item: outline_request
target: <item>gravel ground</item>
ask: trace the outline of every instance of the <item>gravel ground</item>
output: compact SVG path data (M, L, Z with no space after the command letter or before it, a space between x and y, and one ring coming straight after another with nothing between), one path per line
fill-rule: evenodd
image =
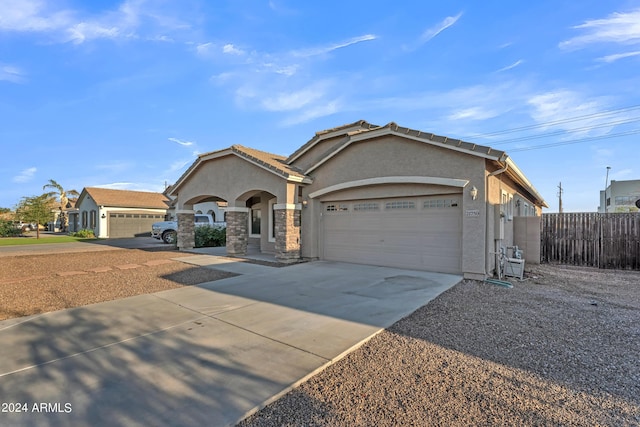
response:
M74 307L206 282L233 276L232 274L207 268L201 268L170 259L193 255L173 250L116 249L97 252L82 252L60 255L25 255L0 257L0 320Z
M484 425L533 426L640 426L640 272L613 271L543 265L533 269L525 282L516 282L513 289L472 281L464 281L375 337L361 347L273 403L242 422L240 426L415 426L432 425L455 426Z

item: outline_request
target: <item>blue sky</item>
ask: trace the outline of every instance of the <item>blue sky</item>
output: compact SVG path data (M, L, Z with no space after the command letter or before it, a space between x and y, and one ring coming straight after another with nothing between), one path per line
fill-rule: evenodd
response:
M69 190L94 186L162 192L166 183L173 183L199 154L239 144L287 156L319 131L362 119L381 126L388 122L506 150L548 202L551 212L558 210L557 185L562 182L565 211L595 211L605 184L606 166L611 166L609 180L640 179L640 1L563 0L528 2L484 1L410 2L362 1L142 0L120 1L41 0L0 0L0 135L3 151L0 167L0 207L13 207L22 197L42 194L42 186L52 178Z

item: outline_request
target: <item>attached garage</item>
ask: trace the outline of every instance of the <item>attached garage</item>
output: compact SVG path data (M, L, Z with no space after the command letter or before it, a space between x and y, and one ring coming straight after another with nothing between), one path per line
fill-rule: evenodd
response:
M460 274L462 270L462 221L461 194L422 197L393 198L326 202L322 205L323 239L323 258L329 260Z
M150 236L152 223L164 220L164 215L158 213L136 212L109 212L108 232L109 238L120 238L133 237Z

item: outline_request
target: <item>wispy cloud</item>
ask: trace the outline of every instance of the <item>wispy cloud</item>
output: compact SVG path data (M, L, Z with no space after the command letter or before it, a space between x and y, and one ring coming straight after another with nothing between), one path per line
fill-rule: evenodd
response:
M500 114L493 109L489 109L482 107L472 107L455 111L447 117L450 120L486 120L495 117Z
M297 91L279 93L272 97L266 98L262 103L266 110L271 111L287 111L300 109L321 99L326 95L327 89L331 84L327 81L323 81Z
M171 137L172 138L168 138L169 141L176 143L182 146L191 146L195 143L193 141L189 141L181 140L180 139Z
M608 55L597 59L598 61L607 63L611 63L621 59L632 57L640 55L640 51L631 51L633 52L628 52L624 53Z
M420 44L426 43L448 28L455 24L459 19L462 15L462 11L456 15L447 17L442 21L424 31L420 38Z
M236 47L232 44L225 44L222 49L223 53L237 55L241 56L245 54L246 53L242 50Z
M523 60L517 60L517 61L496 71L498 73L510 70L522 64L523 62Z
M66 27L72 22L72 12L64 10L54 11L50 10L46 2L38 0L4 0L2 3L2 12L0 15L0 29L5 31L28 32L40 32L56 30Z
M213 41L199 44L194 46L195 53L202 58L213 61L217 66L224 64L227 69L212 76L209 81L221 87L228 88L239 108L250 110L257 110L287 114L279 123L283 126L288 126L337 112L337 108L343 108L344 104L336 100L349 90L346 81L350 79L342 74L339 79L331 75L316 76L315 70L320 68L321 62L329 62L334 59L330 53L340 49L346 49L358 44L376 40L377 36L369 33L337 42L329 42L324 45L276 52L266 52L253 49L249 46L240 48L235 43ZM334 68L335 75L340 74L340 66Z
M292 51L291 54L294 57L309 57L313 56L326 54L332 51L350 46L356 44L377 39L377 36L370 34L359 36L337 43L324 46L317 47L306 49Z
M57 8L50 3L42 0L2 0L0 19L0 30L18 32L42 33L47 34L55 41L64 43L69 42L78 44L97 39L121 39L125 38L166 41L173 40L164 32L190 27L176 18L168 11L164 13L154 9L153 4L143 0L125 0L117 8L103 11L97 14L90 15L84 14L77 10ZM148 33L142 36L138 33L143 30Z
M297 114L287 117L279 123L280 125L286 127L307 122L322 117L328 116L337 113L343 109L342 102L338 99L332 101L316 105L311 108L306 109Z
M20 68L14 66L8 65L4 65L0 64L0 81L6 81L14 83L22 83L26 81L25 75Z
M632 11L624 13L615 12L605 18L585 21L585 23L572 27L577 30L581 30L583 34L566 40L559 43L559 47L565 49L580 49L592 44L601 43L610 43L630 45L640 43L640 8Z
M532 96L527 102L532 108L531 116L535 121L546 126L540 129L545 130L551 128L567 131L566 137L571 139L588 135L593 136L605 135L613 129L614 125L607 125L625 119L624 114L613 116L600 114L608 109L609 100L602 97L594 97L590 98L581 93L567 89L560 89L555 91L547 92ZM578 116L582 118L577 120Z
M31 181L37 171L37 167L33 167L25 169L24 170L20 172L21 173L17 175L11 180L15 183L26 183Z

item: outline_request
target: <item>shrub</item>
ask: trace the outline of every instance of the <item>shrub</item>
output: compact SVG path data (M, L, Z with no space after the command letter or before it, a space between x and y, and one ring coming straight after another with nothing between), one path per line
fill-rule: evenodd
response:
M78 231L73 233L72 234L73 237L84 238L95 238L95 235L93 231L88 229L82 229Z
M195 247L211 247L226 246L226 228L220 228L209 226L203 226L195 228Z
M0 220L0 237L14 237L19 235L23 232L21 230L15 226L13 221L5 220Z

